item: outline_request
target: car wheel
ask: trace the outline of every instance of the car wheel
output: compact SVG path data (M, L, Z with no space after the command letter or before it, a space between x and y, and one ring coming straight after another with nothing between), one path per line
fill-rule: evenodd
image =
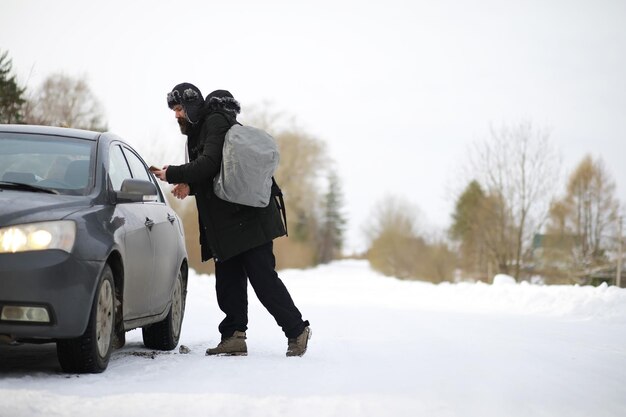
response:
M113 276L110 266L106 265L103 269L92 307L87 328L83 335L74 339L63 339L57 341L57 354L61 367L65 372L78 373L100 373L107 368L112 348L115 318L115 290Z
M161 350L173 350L178 344L184 315L186 294L185 284L183 281L183 276L181 271L179 271L176 280L172 297L171 306L167 316L161 321L142 328L142 332L144 344L147 348Z

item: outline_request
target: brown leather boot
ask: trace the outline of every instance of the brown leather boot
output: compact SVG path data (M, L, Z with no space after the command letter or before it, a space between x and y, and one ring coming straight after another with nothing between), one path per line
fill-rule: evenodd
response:
M308 340L311 338L312 333L311 328L307 326L300 335L295 338L288 338L288 348L286 354L287 357L296 356L303 356L307 349Z
M247 356L246 334L245 332L235 331L231 337L223 338L221 342L214 348L210 348L206 350L206 355L214 355L237 356Z

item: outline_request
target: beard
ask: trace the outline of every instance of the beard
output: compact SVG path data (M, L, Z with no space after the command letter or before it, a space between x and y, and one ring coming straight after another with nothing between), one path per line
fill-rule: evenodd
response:
M191 129L191 124L183 117L179 117L181 118L177 118L177 120L180 130L182 134L187 135L190 133Z

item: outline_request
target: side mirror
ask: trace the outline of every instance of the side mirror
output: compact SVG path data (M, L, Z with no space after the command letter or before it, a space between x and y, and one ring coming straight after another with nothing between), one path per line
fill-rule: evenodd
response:
M121 186L121 190L115 193L116 201L118 203L130 203L137 202L156 201L158 193L156 187L152 182L138 179L125 179Z

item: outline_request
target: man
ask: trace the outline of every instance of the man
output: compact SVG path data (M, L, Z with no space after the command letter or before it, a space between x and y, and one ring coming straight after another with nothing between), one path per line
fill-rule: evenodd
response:
M208 95L205 102L198 88L188 83L177 84L168 95L168 105L174 112L182 133L188 136L187 147L190 162L179 166L166 166L154 174L159 178L175 185L172 191L177 198L183 198L192 193L195 197L199 215L202 261L213 258L215 262L217 304L226 316L219 326L221 341L217 347L207 349L207 355L247 355L246 334L248 320L247 281L249 280L261 302L274 318L288 338L287 356L302 356L306 351L311 332L308 321L303 321L302 316L275 270L275 258L273 252L273 239L287 234L279 210L273 197L267 207L259 208L230 203L217 197L213 190L213 179L220 171L225 134L236 121L236 117L240 110L239 104L227 90L217 90Z

